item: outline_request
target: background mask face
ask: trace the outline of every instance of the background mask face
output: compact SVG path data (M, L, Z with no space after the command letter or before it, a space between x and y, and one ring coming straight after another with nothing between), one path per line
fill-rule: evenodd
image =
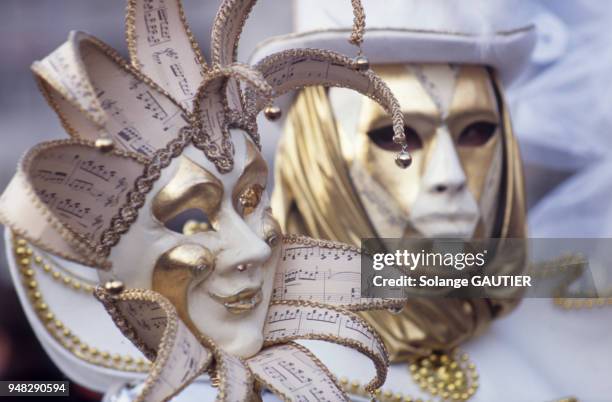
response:
M470 238L490 235L494 224L502 172L502 160L501 119L498 104L490 74L485 67L441 64L380 66L375 68L397 96L405 117L409 148L414 160L410 169L398 172L388 155L398 149L392 140L393 134L389 120L382 109L369 99L356 97L343 90L333 88L330 92L330 101L339 126L344 157L349 161L351 178L372 224L381 237L421 236Z
M198 150L190 147L166 169L150 193L137 221L112 252L113 271L100 273L102 281L115 277L124 282L127 287L152 289L168 298L176 307L180 317L194 332L207 335L227 352L244 357L251 356L260 350L263 342L262 330L271 295L279 247L271 248L265 240L281 234L269 211L269 200L266 192L267 165L254 145L240 133L232 133L236 146L235 167L230 173L220 174L213 164Z

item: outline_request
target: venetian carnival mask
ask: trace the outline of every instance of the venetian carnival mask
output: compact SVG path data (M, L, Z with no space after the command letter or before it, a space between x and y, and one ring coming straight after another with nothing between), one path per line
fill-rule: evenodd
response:
M274 96L308 85L344 86L376 99L391 115L395 142L400 145L395 164L406 167L408 160L401 111L389 88L369 69L362 56L356 59L318 49L293 49L271 55L253 67L235 63L235 52L242 27L255 1L225 0L214 22L211 66L205 62L186 24L180 2L159 1L160 12L148 1L129 1L127 27L131 66L95 37L73 32L66 43L32 67L44 93L72 138L39 144L26 154L17 173L0 199L0 219L19 237L56 256L97 269L101 285L94 292L123 333L154 363L137 400L148 401L168 400L206 370L218 380L220 400L235 401L251 399L256 381L287 399L299 400L304 393L321 395L330 400L346 400L346 394L316 358L292 340L302 338L326 340L353 347L373 359L378 376L367 386L371 391L383 383L388 362L383 343L370 326L351 311L397 307L402 300L362 299L359 291L360 254L355 247L297 236L283 236L271 214L267 192L267 165L262 157L255 119L260 110L271 107ZM363 8L353 0L356 24L351 40L358 45L363 39ZM301 387L282 377L268 375L276 370L299 370Z
M414 161L412 168L396 174L394 165L388 161L388 154L399 148L392 140L393 132L389 119L379 107L369 100L356 98L351 94L339 89L330 89L330 100L342 132L342 150L350 164L351 176L373 225L379 234L389 237L417 236L470 238L490 236L494 225L500 188L502 159L501 121L497 97L489 71L483 66L436 64L405 64L401 65L381 65L374 68L384 79L397 96L405 118L407 141Z

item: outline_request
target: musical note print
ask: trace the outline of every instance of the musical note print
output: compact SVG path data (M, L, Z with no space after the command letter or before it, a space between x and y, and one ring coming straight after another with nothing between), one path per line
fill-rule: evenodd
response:
M75 146L64 147L61 152L51 149L33 163L32 170L32 182L42 202L73 230L90 240L97 240L116 212L118 207L123 204L134 180L141 174L143 166L130 159L109 154L103 155L93 149Z
M284 245L281 256L279 266L275 275L275 283L272 295L272 301L284 301L291 300L323 303L343 307L353 311L362 310L377 303L381 308L401 306L404 302L398 299L361 298L361 253L355 249L348 247L324 247L317 245L292 242Z
M247 360L247 364L254 374L269 387L276 389L286 395L290 395L294 401L312 402L347 400L346 396L340 388L317 364L316 358L299 345L293 344L286 344L269 347L254 357Z
M147 40L150 46L154 46L171 41L168 17L168 12L163 0L158 2L159 3L156 8L153 1L145 1L145 15L144 17Z

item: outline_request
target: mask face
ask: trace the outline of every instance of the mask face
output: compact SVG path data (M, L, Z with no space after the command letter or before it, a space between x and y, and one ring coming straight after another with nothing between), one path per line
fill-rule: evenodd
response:
M389 116L371 99L359 98L343 90L331 89L330 100L340 127L343 154L350 164L351 177L373 225L381 237L400 237L409 236L470 238L474 236L489 236L493 228L501 179L502 151L500 111L490 75L486 68L478 66L457 66L445 64L407 65L388 65L375 68L397 97L405 117L408 146L413 158L413 164L406 170L398 170L391 155L399 150L392 140L393 133Z
M112 276L124 282L127 287L148 288L159 292L172 302L182 320L196 333L207 335L223 349L237 356L248 357L259 351L263 342L262 330L271 295L280 246L280 230L271 215L268 196L266 192L267 164L251 141L238 130L231 133L235 146L235 168L227 174L219 174L214 165L206 159L202 152L191 146L166 169L149 194L136 222L112 251L113 271L100 275Z

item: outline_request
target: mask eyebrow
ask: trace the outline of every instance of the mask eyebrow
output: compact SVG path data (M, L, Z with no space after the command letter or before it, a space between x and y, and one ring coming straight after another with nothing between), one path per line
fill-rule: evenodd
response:
M172 178L154 197L152 207L153 215L161 222L166 222L179 214L183 211L190 209L199 209L209 215L213 215L218 211L223 195L223 184L214 174L190 160L190 159L182 155L178 170Z
M236 184L232 193L232 198L234 206L237 207L241 194L251 186L255 184L258 184L265 189L267 184L268 172L268 166L261 153L250 140L246 139L246 159L243 170Z
M480 67L468 66L463 66L458 76L454 95L449 115L448 121L459 119L468 119L472 117L489 118L493 121L499 120L499 108L492 84L491 78L486 69Z

